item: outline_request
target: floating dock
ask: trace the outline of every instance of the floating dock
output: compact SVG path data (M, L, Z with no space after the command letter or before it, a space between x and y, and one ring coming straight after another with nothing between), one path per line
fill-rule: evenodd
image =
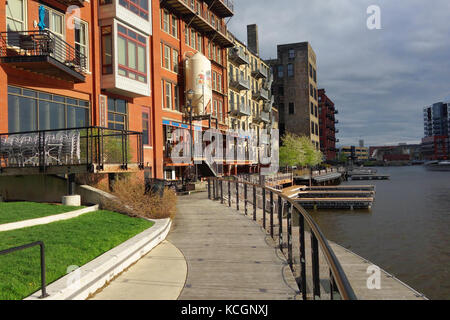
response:
M306 209L348 209L352 210L357 209L371 209L374 199L373 197L365 198L358 198L298 198L294 200L301 205Z
M376 174L372 175L353 175L351 176L351 180L388 180L390 179L390 175L383 175Z

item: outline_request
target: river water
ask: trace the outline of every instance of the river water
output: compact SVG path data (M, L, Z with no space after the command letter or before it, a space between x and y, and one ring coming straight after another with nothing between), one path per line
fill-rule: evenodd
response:
M376 197L372 210L340 211L331 210L309 211L328 239L341 245L364 257L431 299L450 299L450 172L435 172L427 171L423 166L413 166L409 167L389 167L375 168L379 174L390 174L392 179L384 181L351 181L343 183L347 185L376 184Z

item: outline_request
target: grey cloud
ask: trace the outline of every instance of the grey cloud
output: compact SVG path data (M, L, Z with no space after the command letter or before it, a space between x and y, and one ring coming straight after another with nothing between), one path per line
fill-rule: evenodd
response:
M450 94L450 0L434 0L430 2L419 0L313 0L235 0L235 15L229 23L230 30L242 40L246 41L246 24L257 23L259 28L260 53L263 58L275 58L277 44L305 41L309 41L317 53L319 86L324 87L339 109L340 144L356 144L361 138L371 145L404 142L419 142L423 134L422 111L424 106L441 100ZM368 30L366 26L366 8L373 4L381 6L382 30Z

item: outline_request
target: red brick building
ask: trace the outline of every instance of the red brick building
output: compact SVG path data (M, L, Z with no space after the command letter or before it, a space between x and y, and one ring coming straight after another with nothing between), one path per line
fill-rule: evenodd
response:
M320 146L321 150L325 157L326 161L331 161L336 159L337 151L336 144L339 140L336 139L336 135L339 131L334 124L339 122L335 119L335 115L339 113L335 108L334 104L325 93L325 89L318 89L319 103L319 120L320 142Z

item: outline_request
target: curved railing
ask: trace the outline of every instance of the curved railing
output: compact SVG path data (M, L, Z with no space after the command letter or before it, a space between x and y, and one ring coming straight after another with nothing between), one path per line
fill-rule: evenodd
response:
M311 264L312 298L318 300L321 296L319 251L325 259L328 270L330 299L356 300L357 298L338 259L317 224L303 207L277 190L249 182L213 177L208 179L208 199L219 200L223 203L228 199L228 207L232 206L232 199L234 195L236 210L240 210L240 204L243 200L245 216L248 214L248 204L253 204L253 220L257 222L257 207L262 208L262 222L264 230L268 231L274 240L278 239L278 247L285 254L287 253L287 260L292 271L298 274L296 278L304 300L308 300L307 285L307 263L305 234L307 231L305 226L309 228L311 253ZM298 220L299 254L298 265L293 257L293 214L297 214ZM273 218L276 213L278 221L276 226ZM252 197L248 196L249 187L252 191ZM287 235L286 243L283 238L284 231ZM282 224L285 216L286 225ZM262 201L258 201L257 193ZM279 231L273 230L277 226ZM285 245L288 249L285 253Z

